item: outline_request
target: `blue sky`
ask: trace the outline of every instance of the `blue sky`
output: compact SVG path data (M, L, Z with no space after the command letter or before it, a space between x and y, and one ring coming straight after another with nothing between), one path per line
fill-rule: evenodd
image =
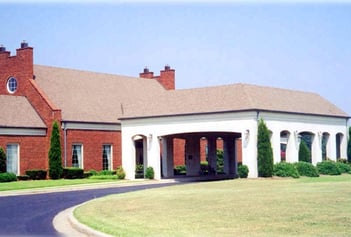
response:
M351 4L347 2L330 3L326 2L315 3L311 2L294 3L272 2L261 3L229 2L216 3L200 2L185 3L181 2L166 3L156 2L129 2L125 1L83 4L78 3L12 3L0 2L0 20L1 24L0 43L14 53L24 39L34 48L35 63L39 64L134 76L138 76L145 66L157 74L167 63L176 70L176 87L180 89L238 83L246 83L307 91L318 93L351 115L351 65Z

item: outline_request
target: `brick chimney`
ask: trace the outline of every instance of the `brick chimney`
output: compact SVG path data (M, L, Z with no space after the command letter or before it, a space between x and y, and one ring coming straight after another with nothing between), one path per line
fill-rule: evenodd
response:
M173 69L168 65L166 65L163 70L160 71L160 75L158 76L154 76L154 73L149 71L150 70L146 67L145 67L143 72L139 74L140 78L152 79L156 79L166 90L174 90L175 88L175 70Z

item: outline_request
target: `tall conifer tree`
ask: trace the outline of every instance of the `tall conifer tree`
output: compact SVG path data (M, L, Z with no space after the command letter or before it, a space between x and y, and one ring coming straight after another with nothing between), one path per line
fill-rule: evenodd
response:
M273 175L273 153L270 140L270 136L269 131L263 119L260 119L258 127L257 148L257 153L258 171L258 175L261 177L272 177Z
M60 179L62 175L63 171L62 165L61 150L59 127L59 126L57 121L55 121L53 125L53 129L52 130L50 146L49 155L49 177L52 179Z
M6 154L3 149L4 148L0 147L0 173L5 173L7 171L6 162Z
M351 127L349 127L349 136L348 141L347 154L348 162L350 162L351 164Z

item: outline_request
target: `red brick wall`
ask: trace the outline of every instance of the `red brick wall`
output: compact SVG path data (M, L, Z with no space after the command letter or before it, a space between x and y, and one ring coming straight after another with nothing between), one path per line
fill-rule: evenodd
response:
M20 149L20 175L24 175L26 170L33 169L43 169L48 170L48 162L47 158L48 154L48 151L45 146L43 147L43 143L45 145L46 141L46 137L44 136L39 137L23 136L0 136L0 145L6 153L6 148L7 144L13 143L14 144L18 144Z
M118 166L121 166L121 132L117 131L100 131L78 130L67 130L67 165L68 167L72 166L72 144L83 144L83 166L86 171L93 169L98 171L102 170L102 153L103 145L112 145L113 153L112 160L113 167L114 171ZM64 154L64 147L62 150Z
M158 81L166 90L174 90L175 88L175 70L170 68L170 66L166 65L164 69L160 71L160 75L158 76L154 76L154 73L149 71L146 67L144 70L144 72L139 74L139 77L149 79L154 79Z

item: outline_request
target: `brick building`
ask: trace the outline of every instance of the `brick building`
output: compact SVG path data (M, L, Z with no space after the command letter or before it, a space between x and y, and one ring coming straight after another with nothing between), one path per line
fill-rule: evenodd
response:
M175 90L175 70L166 65L157 77L146 68L138 77L131 77L60 68L33 64L33 48L24 42L13 57L4 47L0 47L0 102L2 106L0 113L0 145L7 153L7 170L20 175L31 169L48 169L48 153L53 122L58 121L61 126L62 161L65 167L79 167L85 170L112 170L121 165L125 168L128 178L133 179L136 165L142 163L144 167L153 166L156 172L156 178L173 177L173 167L185 163L191 176L199 173L200 162L207 159L211 168L216 167L215 154L217 149L224 150L225 173L235 174L238 162L242 162L250 167L250 177L257 176L255 165L255 128L258 118L263 117L270 127L274 146L275 162L279 162L281 158L281 144L285 144L286 161L296 161L296 150L292 144L301 132L309 132L314 136L316 141L325 135L329 139L328 148L328 156L334 159L346 155L347 125L348 115L316 94L241 84L224 86L183 90ZM313 148L313 163L322 159L317 142ZM295 123L285 123L291 120Z

